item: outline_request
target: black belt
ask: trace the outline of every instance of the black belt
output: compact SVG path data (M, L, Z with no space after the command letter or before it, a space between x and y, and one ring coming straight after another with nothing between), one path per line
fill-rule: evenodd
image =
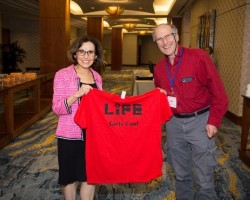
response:
M210 107L207 107L203 109L192 113L174 114L175 117L180 118L188 118L203 114L204 113L208 111L209 111Z

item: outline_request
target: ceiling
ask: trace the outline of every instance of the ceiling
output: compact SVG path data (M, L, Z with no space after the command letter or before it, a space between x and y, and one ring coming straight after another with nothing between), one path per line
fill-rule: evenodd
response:
M171 10L168 16L164 15L155 15L153 7L153 0L73 0L82 8L83 14L79 15L75 15L71 14L71 25L80 28L86 27L86 18L90 16L100 16L112 27L118 27L125 23L132 22L134 21L137 24L136 29L139 30L150 30L155 27L155 23L154 18L167 18L169 23L173 17L181 17L185 11L189 9L191 5L194 0L177 0ZM0 0L0 12L4 15L12 15L25 18L32 18L39 19L39 0ZM108 6L114 5L118 5L124 9L124 12L120 15L115 17L111 16L105 11Z

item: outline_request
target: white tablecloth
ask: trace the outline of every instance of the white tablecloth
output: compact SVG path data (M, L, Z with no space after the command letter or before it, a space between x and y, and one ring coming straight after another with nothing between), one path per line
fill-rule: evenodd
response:
M149 91L154 89L155 88L153 80L135 80L134 84L133 95L133 96L142 94Z

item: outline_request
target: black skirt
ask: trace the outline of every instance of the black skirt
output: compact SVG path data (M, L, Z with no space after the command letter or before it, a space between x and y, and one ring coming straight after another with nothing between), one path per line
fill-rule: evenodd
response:
M77 181L80 182L85 182L87 181L86 172L85 149L85 139L84 141L80 140L70 140L62 139L58 138L58 154L59 174L59 178L58 183L61 185L66 185Z

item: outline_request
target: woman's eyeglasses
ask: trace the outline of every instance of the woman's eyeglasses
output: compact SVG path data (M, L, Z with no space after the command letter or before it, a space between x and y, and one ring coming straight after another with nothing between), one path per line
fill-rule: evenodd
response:
M88 51L85 51L81 49L77 50L76 53L80 56L85 56L86 53L88 55L86 56L93 57L95 55L95 51L90 51L92 50Z

